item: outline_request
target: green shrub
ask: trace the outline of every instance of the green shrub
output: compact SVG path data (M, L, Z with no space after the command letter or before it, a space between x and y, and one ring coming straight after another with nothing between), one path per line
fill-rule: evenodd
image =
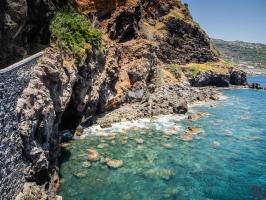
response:
M80 58L85 54L87 46L91 45L98 48L101 46L101 34L99 30L92 28L87 18L84 16L72 11L61 11L56 14L51 23L49 27L52 35L52 40L60 44L65 50L69 51L74 54L79 58Z
M190 73L191 71L192 76L194 76L194 77L202 73L203 72L204 72L202 69L197 66L191 66L189 69Z
M168 66L167 69L169 72L175 76L175 78L179 79L179 77L180 79L182 75L182 71L179 65L176 64L172 64Z

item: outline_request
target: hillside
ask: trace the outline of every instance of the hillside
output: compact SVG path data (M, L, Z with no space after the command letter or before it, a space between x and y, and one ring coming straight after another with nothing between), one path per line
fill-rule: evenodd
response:
M11 0L4 0L4 5L0 5L0 28L0 43L3 47L0 51L0 66L6 66L31 54L37 52L44 47L43 54L33 66L21 66L22 73L17 69L0 74L2 80L0 84L1 94L0 117L4 126L0 131L0 151L4 149L4 156L0 163L0 172L4 178L0 180L0 196L8 200L16 196L16 200L53 200L58 192L59 184L58 157L63 147L63 142L68 141L73 135L80 136L84 128L96 123L103 127L110 127L110 123L169 114L184 114L188 112L189 104L198 101L205 101L217 99L218 91L209 86L227 87L231 85L246 85L246 73L241 71L235 71L225 62L220 59L220 54L214 47L208 36L192 18L188 9L180 0L101 0L49 1L19 0L15 3ZM14 22L7 21L2 19L10 19Z
M212 39L215 45L220 51L226 60L231 61L245 67L249 66L253 66L257 68L266 68L266 45L264 44L254 43L250 43L239 41L226 41L218 39Z

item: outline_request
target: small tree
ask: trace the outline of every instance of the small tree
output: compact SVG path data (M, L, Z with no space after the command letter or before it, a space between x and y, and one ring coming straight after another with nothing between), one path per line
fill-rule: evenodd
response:
M188 11L189 9L189 5L186 3L184 3L184 7L185 6Z

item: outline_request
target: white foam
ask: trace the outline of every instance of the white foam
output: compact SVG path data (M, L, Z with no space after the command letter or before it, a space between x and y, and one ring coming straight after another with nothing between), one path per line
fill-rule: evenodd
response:
M172 129L175 128L175 130L179 130L182 128L181 125L176 124L177 122L187 118L187 115L163 115L165 116L161 116L150 118L145 118L132 121L128 121L116 123L112 123L112 127L108 128L102 128L98 125L94 125L85 129L84 130L84 134L78 139L82 139L90 135L105 136L107 136L112 133L112 134L116 132L124 132L131 129L140 129L153 128L157 130L167 131Z

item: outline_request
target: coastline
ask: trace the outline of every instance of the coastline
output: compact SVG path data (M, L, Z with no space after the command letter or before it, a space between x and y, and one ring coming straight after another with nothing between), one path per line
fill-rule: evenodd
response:
M139 128L144 129L153 124L159 123L162 124L161 127L155 127L156 130L170 129L171 125L171 122L175 122L185 120L192 114L198 113L192 109L197 106L206 106L215 107L220 99L221 100L228 98L223 95L220 88L206 87L202 88L191 88L197 90L199 89L204 91L203 96L206 95L203 99L202 94L198 96L197 95L188 102L187 103L187 109L185 113L172 113L171 109L161 114L156 112L155 115L150 116L142 115L135 115L129 112L129 109L135 110L137 106L141 107L141 104L139 102L133 104L125 105L115 110L108 112L96 117L93 125L88 127L83 127L79 126L78 131L83 133L74 136L74 139L83 139L90 135L106 136L114 131L125 131L129 129L135 128ZM164 122L170 123L167 125L163 125ZM117 117L118 114L121 117ZM126 113L126 118L124 117Z

